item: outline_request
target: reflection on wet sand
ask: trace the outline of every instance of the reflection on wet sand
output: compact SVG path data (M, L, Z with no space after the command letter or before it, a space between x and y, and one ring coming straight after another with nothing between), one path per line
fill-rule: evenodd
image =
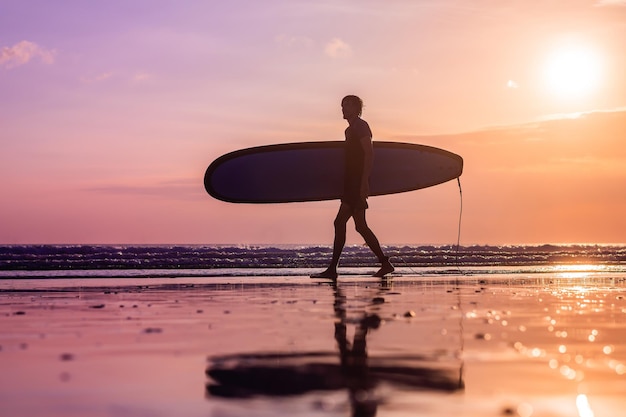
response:
M548 272L454 276L395 276L392 285L361 276L342 280L338 288L313 282L308 278L247 278L112 281L90 280L4 281L0 292L0 416L152 416L225 417L328 416L369 415L405 417L461 416L466 417L614 417L623 415L626 404L626 276L620 272L590 272L572 277L570 267Z
M374 310L376 305L386 301L383 296L390 289L388 281L383 280L377 288L373 288L365 294L352 300L347 297L341 285L330 284L334 297L333 307L335 316L334 335L338 352L246 353L210 357L206 374L211 380L206 384L207 396L236 399L249 398L257 396L282 397L302 395L315 391L347 391L352 416L375 416L379 405L394 401L384 396L379 388L384 385L394 386L423 391L454 392L464 389L462 361L454 360L452 364L444 362L437 353L414 355L388 355L369 357L367 346L367 336L378 329L384 320ZM350 327L354 327L354 335L351 341L348 336Z
M504 288L504 281L492 280L481 281L480 299L465 314L465 329L475 337L466 352L473 352L465 357L471 369L479 367L490 372L487 376L499 376L500 389L511 398L532 398L531 403L517 399L517 406L502 408L521 417L550 415L586 417L622 415L611 411L626 405L622 395L626 392L625 380L620 380L619 366L623 363L624 353L623 346L625 305L624 300L625 278L599 275L594 272L581 272L574 266L553 266L558 274L549 274L544 278L517 280L511 288ZM500 360L509 374L489 369L489 363ZM499 310L479 306L493 306L499 298L507 300L506 308ZM477 382L468 376L468 396L474 396ZM498 346L513 350L517 353L510 360L507 351L493 349ZM551 414L545 411L550 408L559 409Z

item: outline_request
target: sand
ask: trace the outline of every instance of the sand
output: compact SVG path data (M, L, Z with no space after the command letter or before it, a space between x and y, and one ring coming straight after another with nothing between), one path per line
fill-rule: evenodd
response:
M621 416L626 405L626 279L616 274L545 274L406 276L385 280L362 277L341 278L337 286L304 277L269 277L141 279L2 280L0 284L0 416L375 416L553 416Z

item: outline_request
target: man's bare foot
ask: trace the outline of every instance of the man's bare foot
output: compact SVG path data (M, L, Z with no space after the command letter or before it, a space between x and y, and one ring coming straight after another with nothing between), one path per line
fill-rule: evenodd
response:
M327 279L336 280L338 276L337 272L336 271L331 269L328 269L324 271L323 272L310 275L310 278L316 278Z
M381 268L372 276L377 277L383 277L388 274L392 273L395 269L395 268L391 263L387 257L382 263Z

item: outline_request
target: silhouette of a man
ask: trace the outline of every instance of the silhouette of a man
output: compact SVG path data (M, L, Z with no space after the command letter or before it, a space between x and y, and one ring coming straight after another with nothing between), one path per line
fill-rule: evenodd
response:
M348 221L352 216L357 231L364 239L366 243L381 263L381 268L373 276L381 277L394 271L394 267L384 253L376 236L367 224L365 215L368 205L366 200L369 194L369 177L373 160L372 132L367 122L361 118L363 103L359 96L347 95L341 102L343 117L349 124L345 131L345 164L344 189L340 207L334 222L335 233L332 258L329 267L323 272L311 275L312 278L337 279L337 266L346 241L346 226Z

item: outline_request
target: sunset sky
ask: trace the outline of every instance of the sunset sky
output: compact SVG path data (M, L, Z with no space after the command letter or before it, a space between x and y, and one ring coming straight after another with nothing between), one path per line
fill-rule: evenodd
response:
M331 244L337 201L275 205L236 205L214 200L202 188L205 168L221 154L246 147L285 142L342 140L346 122L341 118L340 101L345 94L358 94L366 101L363 118L371 124L375 140L414 142L444 148L464 157L461 244L626 243L626 0L493 1L437 0L344 1L261 0L122 0L91 2L75 0L2 0L0 12L0 244L61 243L108 243L253 244L276 243ZM369 222L383 244L456 244L461 195L455 181L428 189L370 199ZM350 229L348 243L361 243L360 237Z

